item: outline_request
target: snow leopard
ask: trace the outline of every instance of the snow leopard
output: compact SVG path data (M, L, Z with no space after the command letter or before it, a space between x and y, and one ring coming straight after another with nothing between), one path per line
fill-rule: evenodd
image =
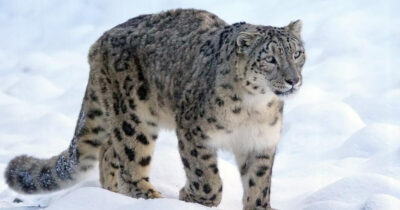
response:
M221 200L223 188L217 162L217 150L222 149L231 151L235 158L243 185L243 210L271 209L270 198L272 169L276 150L281 134L284 100L298 91L302 84L302 70L306 57L301 35L302 23L299 19L283 27L256 25L243 22L229 24L210 12L194 9L176 9L156 13L137 16L105 32L90 48L88 58L90 66L89 79L75 130L69 147L60 154L47 159L40 159L25 155L19 156L11 160L6 169L5 176L8 186L18 192L29 194L53 192L73 185L90 169L100 163L100 180L102 187L135 198L161 198L162 194L150 183L149 176L154 147L161 129L173 129L176 133L180 157L186 176L186 183L179 192L179 199L188 202L193 202L208 206L218 206Z

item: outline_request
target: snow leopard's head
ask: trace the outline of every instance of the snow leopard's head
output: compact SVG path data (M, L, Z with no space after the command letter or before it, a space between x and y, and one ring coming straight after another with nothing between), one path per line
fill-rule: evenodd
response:
M304 49L300 34L301 32L302 24L300 20L292 22L287 26L282 28L267 26L252 26L244 31L240 32L236 40L237 47L237 51L239 55L239 62L240 76L243 82L243 85L248 92L254 94L264 94L269 91L281 97L290 95L298 90L302 84L302 77L301 72L306 58Z

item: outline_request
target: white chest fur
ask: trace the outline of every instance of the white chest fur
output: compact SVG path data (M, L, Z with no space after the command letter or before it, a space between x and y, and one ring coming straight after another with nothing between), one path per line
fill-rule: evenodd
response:
M280 139L282 116L279 110L282 105L278 102L278 98L270 93L259 97L251 96L244 98L244 103L241 104L242 110L240 114L232 114L231 112L227 112L225 116L224 123L227 129L223 130L212 131L208 134L210 138L209 145L218 148L226 149L236 152L259 151L270 148L275 147Z

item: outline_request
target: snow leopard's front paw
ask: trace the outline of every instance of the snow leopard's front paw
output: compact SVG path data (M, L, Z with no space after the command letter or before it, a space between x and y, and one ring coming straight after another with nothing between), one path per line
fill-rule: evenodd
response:
M272 208L269 206L262 206L248 205L250 206L245 206L244 205L243 210L276 210L278 209Z
M138 183L131 189L131 196L137 198L152 199L159 198L163 198L162 194L153 187L149 182L146 181L142 181Z
M222 194L223 193L219 193L211 195L196 195L187 191L184 187L180 191L179 195L179 199L186 202L198 203L203 205L211 207L214 206L218 206L221 200Z
M142 179L142 180L134 182L119 182L118 184L120 194L121 193L134 198L141 198L148 199L163 198L162 194L153 187L150 182L146 179Z

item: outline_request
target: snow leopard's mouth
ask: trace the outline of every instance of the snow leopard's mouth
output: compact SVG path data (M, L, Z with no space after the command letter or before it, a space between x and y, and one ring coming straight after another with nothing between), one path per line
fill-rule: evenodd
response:
M292 88L286 91L276 90L274 90L274 93L278 96L287 96L292 94L298 91L297 90L297 89L293 87Z

